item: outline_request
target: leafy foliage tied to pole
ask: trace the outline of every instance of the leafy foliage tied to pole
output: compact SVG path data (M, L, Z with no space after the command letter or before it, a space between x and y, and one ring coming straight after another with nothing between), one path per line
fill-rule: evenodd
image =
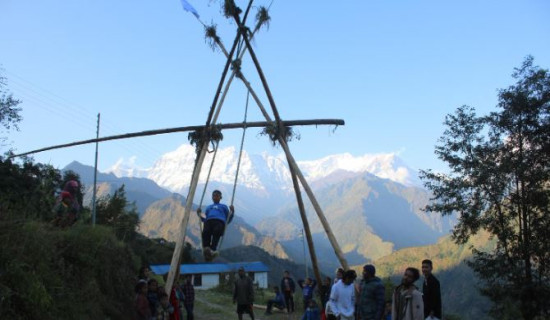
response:
M294 140L300 140L300 136L292 127L286 126L281 126L274 122L273 123L263 128L259 135L267 135L271 141L274 147L278 141L279 137L280 137L287 142Z
M446 129L435 150L436 155L450 167L449 173L438 173L428 170L420 172L427 188L433 192L433 202L424 209L445 214L457 213L460 219L452 232L457 243L464 243L473 235L484 228L496 239L496 248L488 253L473 249L474 256L470 265L483 282L480 291L495 303L490 313L497 318L521 318L525 319L546 318L550 316L550 214L550 74L547 70L534 66L532 57L528 57L512 76L518 81L513 85L499 91L498 111L485 116L477 116L474 108L464 106L445 118Z
M193 131L188 134L188 139L190 143L195 146L195 150L198 155L201 150L201 146L207 141L212 144L213 147L223 139L223 135L222 130L220 125L210 126L208 129L200 129Z
M212 50L216 50L215 49L220 40L219 36L217 34L217 25L213 24L209 26L205 26L205 39L207 43L212 49Z

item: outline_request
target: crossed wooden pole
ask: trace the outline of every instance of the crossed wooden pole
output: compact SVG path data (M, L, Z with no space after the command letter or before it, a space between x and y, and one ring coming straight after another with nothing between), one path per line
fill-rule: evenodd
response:
M245 26L246 19L249 13L253 0L249 0L243 19L239 18L241 11L232 1L226 1L226 14L232 17L237 25L237 34L229 53L224 47L219 37L214 35L213 39L227 59L207 121L207 125L214 123L211 118L214 114L214 109L218 101L219 94L232 61L235 49L240 40L244 42L260 78L275 120L272 120L254 90L239 69L234 69L223 92L226 93L234 76L240 78L247 88L267 121L271 125L275 125L279 128L278 132L285 132L285 127L287 123L281 120L280 116L266 79L258 60L250 43L250 37L255 34L249 35ZM349 269L347 261L315 196L290 151L285 137L278 135L277 139L284 151L289 167L300 213L305 232L314 271L317 282L321 284L321 278L312 237L305 211L298 180L300 181L314 208L328 237L336 255L344 269ZM192 177L188 196L180 228L180 234L174 252L166 285L166 289L169 294L173 284L179 272L184 241L195 191L209 141L205 139L202 143L200 151L197 156L196 163ZM327 124L308 119L313 124ZM236 56L240 59L245 50ZM227 6L230 2L230 9L228 13ZM220 104L215 115L219 114ZM340 124L344 124L343 120L339 120Z
M249 1L242 20L240 16L241 11L235 4L233 0L225 0L226 15L234 19L237 25L237 34L229 51L224 46L219 37L215 36L213 40L227 58L205 125L170 128L137 132L79 141L47 147L10 156L12 158L62 148L92 143L146 136L179 132L198 131L204 131L203 137L208 137L210 132L216 127L220 129L229 129L257 127L276 127L280 133L285 132L287 127L302 125L344 125L344 121L340 119L323 119L283 121L280 116L266 79L250 42L250 41L261 25L257 25L252 33L248 32L245 23L254 0ZM321 283L321 277L310 228L307 218L300 188L301 184L310 200L341 265L345 269L349 268L347 261L317 200L312 190L291 153L285 137L279 133L276 137L284 152L288 163L299 210L305 232L315 276L318 283ZM266 121L222 124L217 123L217 119L229 88L234 77L241 79L255 101ZM206 138L198 142L198 149L197 156L180 225L180 235L177 239L165 288L166 292L170 294L175 280L179 275L181 260L188 223L199 178L210 140ZM274 118L272 119L249 82L239 68L234 68L226 83L225 80L240 41L244 42L245 48L236 55L239 62L247 49L260 78ZM221 90L225 82L225 87Z

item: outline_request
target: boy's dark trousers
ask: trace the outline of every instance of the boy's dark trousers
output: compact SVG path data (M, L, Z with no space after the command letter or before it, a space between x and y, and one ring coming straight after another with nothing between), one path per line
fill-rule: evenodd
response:
M187 316L187 320L194 320L193 308L193 304L188 304L190 305L184 305L186 310Z
M285 302L287 309L288 312L294 312L294 304L293 295L291 291L287 291L285 290L284 292Z
M272 300L268 300L267 309L266 308L266 313L271 313L272 309L274 306L279 309L284 309L284 305L283 307L277 300L271 299Z
M217 246L220 239L224 232L225 224L224 222L218 219L211 219L205 221L202 237L202 242L204 247L210 247L212 251L216 251Z

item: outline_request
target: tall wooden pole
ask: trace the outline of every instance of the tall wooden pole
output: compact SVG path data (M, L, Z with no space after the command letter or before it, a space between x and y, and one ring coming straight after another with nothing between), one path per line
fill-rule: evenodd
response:
M279 142L283 149L285 153L290 167L292 167L295 173L300 181L310 200L317 214L337 257L339 259L341 266L346 270L350 268L345 257L336 239L324 214L314 194L298 166L290 151L286 142L282 137L279 137Z
M185 236L193 202L194 197L199 178L202 165L203 164L208 147L208 141L203 143L203 145L197 159L195 168L193 172L185 207L182 221L180 225L180 235L177 239L176 246L171 260L170 269L165 286L166 293L170 295L174 280L179 273L180 262L185 240Z
M93 187L92 202L92 226L95 226L96 220L96 200L97 186L98 158L98 144L99 144L96 140L95 152L95 156L94 175ZM98 113L97 120L97 124L96 139L100 138L99 137L100 121L100 113Z
M295 192L301 219L303 224L303 229L305 233L313 268L316 280L319 285L322 283L316 254L310 229L309 222L308 222L302 197L299 184L295 173L293 168L290 165L289 167ZM307 262L306 264L306 278L307 276Z
M343 268L348 269L349 267L344 255L340 248L324 214L312 191L299 168L289 149L285 139L279 135L278 139L286 155L290 167L294 170L306 192L321 222L337 256ZM243 33L243 38L253 62L259 75L275 118L279 126L282 126L281 120L268 84L262 69L251 45L247 35ZM245 30L245 29L238 15L235 15L234 18L240 30ZM281 129L280 132L284 132Z
M210 141L207 139L201 142L201 148L199 153L197 156L193 172L189 192L186 201L184 215L180 227L180 236L178 237L172 258L170 269L165 286L165 290L168 295L170 295L174 280L179 274L181 260L187 227L190 215L194 197L200 174L200 173ZM228 71L231 64L231 60L237 47L241 34L237 33L226 63L216 92L209 112L204 130L206 132L215 121L218 113L214 115L216 107L221 108L221 104L218 106L218 101L221 91L224 82Z

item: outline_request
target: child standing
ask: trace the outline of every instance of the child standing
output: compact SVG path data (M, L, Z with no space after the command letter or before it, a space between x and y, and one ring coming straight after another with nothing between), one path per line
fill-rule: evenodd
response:
M318 309L316 302L313 300L309 300L307 308L301 320L319 320L321 319L319 307Z
M303 298L304 311L308 308L309 304L309 303L313 298L313 293L315 288L317 284L316 280L312 280L311 278L307 278L304 280L298 280L298 285L302 288Z
M171 304L168 296L165 292L161 292L159 296L159 303L156 311L156 315L155 319L158 320L170 320L175 311L173 306Z
M201 217L201 209L197 208L197 214L204 224L204 227L202 235L203 250L206 260L211 260L211 258L218 255L217 246L220 239L223 235L226 223L229 224L233 218L234 214L234 205L228 206L219 202L222 198L222 194L219 190L215 190L212 194L213 203L205 208L205 217Z

